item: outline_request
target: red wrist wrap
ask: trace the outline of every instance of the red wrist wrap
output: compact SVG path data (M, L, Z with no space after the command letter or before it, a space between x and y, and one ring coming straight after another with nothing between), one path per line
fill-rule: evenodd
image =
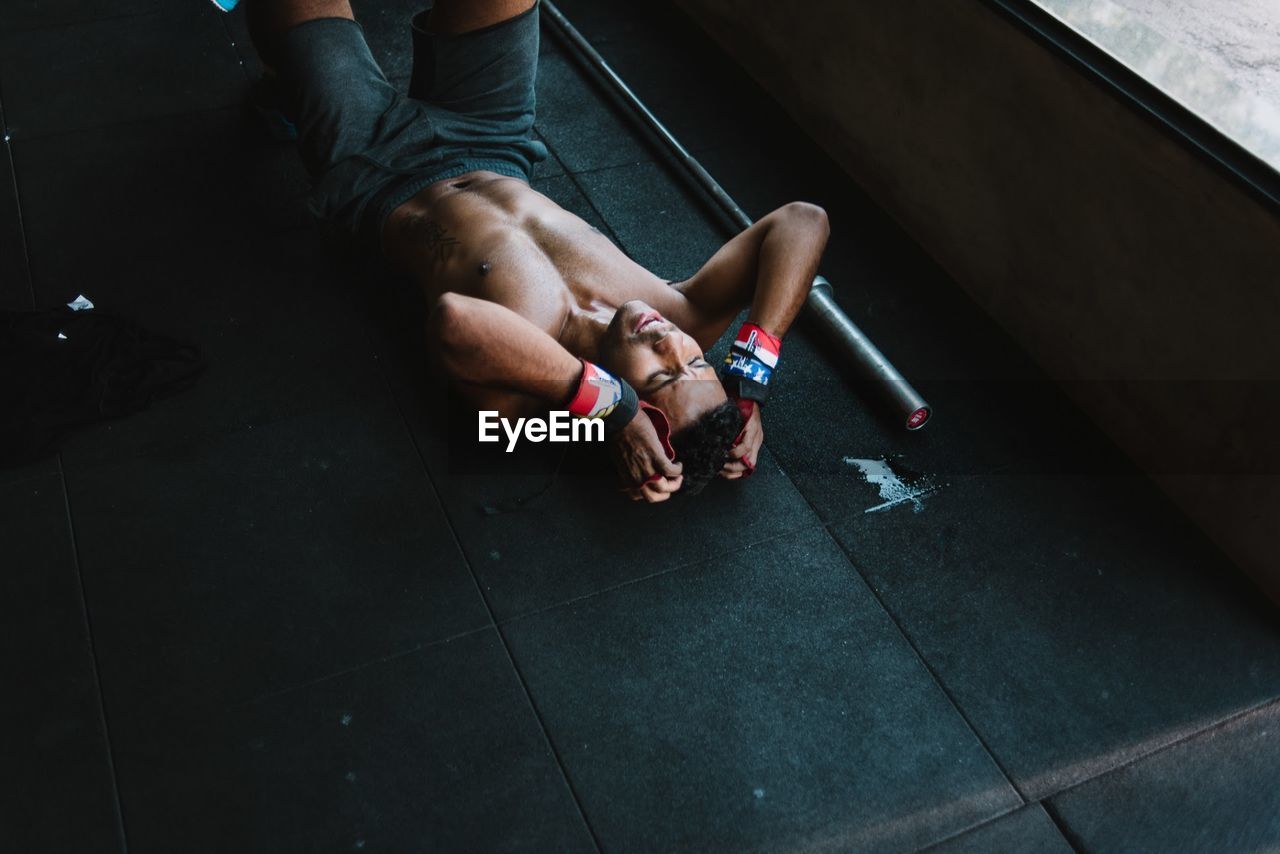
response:
M734 346L743 350L756 357L770 368L776 367L782 344L782 339L772 335L758 325L748 322L743 324L735 337Z
M586 360L582 360L583 369L576 392L566 407L572 415L587 418L597 418L603 420L606 434L613 434L625 427L638 412L638 398L629 384L600 367Z
M721 378L728 394L734 398L749 398L761 403L767 398L771 376L779 361L781 346L781 339L770 334L754 323L744 323L737 334L721 369Z

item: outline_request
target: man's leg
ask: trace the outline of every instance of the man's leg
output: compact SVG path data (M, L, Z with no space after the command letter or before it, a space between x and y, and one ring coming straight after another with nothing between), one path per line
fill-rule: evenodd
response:
M365 152L378 143L380 120L396 101L397 93L371 54L347 0L248 0L246 10L254 43L269 71L267 80L284 114L296 125L299 154L308 171L318 180L347 159Z
M265 64L270 68L275 68L279 59L275 45L278 37L292 27L310 20L329 18L343 18L354 21L354 14L348 0L249 0L246 5L246 21L255 48Z
M428 31L436 33L450 35L464 34L503 22L525 12L533 6L536 0L436 0L428 20Z
M536 99L535 87L539 42L538 10L536 0L439 0L429 13L419 13L413 21L414 61L409 96L454 114L466 116L486 125L492 139L531 139ZM545 149L521 152L536 161L546 156Z

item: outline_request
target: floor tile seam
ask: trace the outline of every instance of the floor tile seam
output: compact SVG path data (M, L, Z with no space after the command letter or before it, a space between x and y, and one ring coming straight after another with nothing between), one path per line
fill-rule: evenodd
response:
M624 120L630 123L636 121L621 105L623 98L601 79L604 75L593 66L588 69L581 53L573 46L566 47L563 42L569 39L562 35L559 28L548 23L544 23L542 29L545 33L549 33L557 51L557 55L578 73L579 78L587 81L588 86L600 93L616 112L623 114ZM597 53L608 69L634 93L637 99L643 102L637 90L631 86L605 54L597 45L602 44L608 45L619 43L619 39L608 37L587 38L566 15L565 19L573 30L577 30L584 42Z
M560 41L558 33L552 36L558 50L558 55L577 71L579 78L587 81L588 85L600 92L627 124L644 126L622 103L623 99L601 80L594 71L587 71L578 60L576 51L560 52ZM664 96L650 92L648 101L643 97L639 88L632 86L609 58L607 49L599 49L599 45L611 46L625 43L634 44L635 40L626 35L589 39L584 33L583 38L596 50L609 68L635 95L637 100L645 106L663 126L667 126L660 116L652 110L651 103L681 100L677 95ZM696 154L729 147L728 143L704 145L692 148L680 143L689 153ZM646 129L636 135L645 147L663 149L657 140L651 137ZM661 49L661 44L649 44L656 49ZM706 39L705 32L699 31Z
M693 206L704 220L710 222L714 230L727 232L728 214L719 208L707 193L698 191L690 182L680 178L680 160L673 154L665 149L645 131L633 128L628 135L651 153L649 157L624 163L574 170L569 168L559 156L555 155L570 179L596 215L605 223L613 240L630 257L635 257L612 224L599 209L591 195L578 177L632 168L643 165L657 165L676 190L690 193L699 200ZM625 125L635 125L637 120L626 114L619 104L611 107ZM696 160L696 154L716 150L725 146L711 146L685 150ZM554 148L545 133L539 132L548 148L554 154ZM724 239L729 240L737 233L736 229ZM724 220L717 223L716 219Z
M970 833L983 829L1015 814L1024 809L1032 807L1044 807L1039 801L1031 801L995 815L978 821L962 829L947 835L918 849L918 854L927 854L950 842L954 841Z
M548 150L548 159L538 163L551 163L559 170L551 174L530 174L530 187L535 182L543 180L552 180L564 177L569 177L569 171L561 159L553 152L552 147L540 129L535 126L532 131L536 137ZM538 164L534 165L535 170Z
M608 86L593 73L584 68L575 54L562 57L573 71L575 76L584 88L597 94L607 104L607 108L628 132L628 136L653 156L632 162L578 170L570 170L562 158L557 157L570 175L587 174L655 162L657 156L665 154L657 140L640 128L640 121L623 105L621 96ZM550 150L551 146L543 129L545 125L538 121L535 115L535 125Z
M832 522L824 525L828 536L845 557L847 563L855 576L859 578L867 590L896 629L899 635L912 651L918 661L986 754L1020 802L1020 806L1026 805L1030 800L988 743L986 738L980 733L967 713L962 709L957 700L925 657L914 639L908 634L895 613L889 608L883 598L871 583L858 562L831 529ZM810 499L797 486L796 488L816 516L823 518Z
M222 707L226 709L238 709L247 707L354 674L427 651L495 628L491 622L444 637L419 643L406 648L303 681L286 685L259 695L230 703Z
M22 198L17 173L17 166L13 154L7 123L7 113L3 132L5 151L5 155L8 161L11 181L13 191L20 238L22 247L24 270L31 302L31 306L34 311L37 307L36 294L32 269L29 244L22 203Z
M621 239L614 227L598 208L594 200L583 185L578 179L577 174L570 170L545 134L540 133L549 152L566 171L562 174L567 177L592 211L599 219L606 229L611 240L616 244L622 247L625 253L631 258L631 253L626 250L625 244Z
M669 155L656 140L648 138L648 131L635 126L639 123L619 105L613 104L610 109L628 130L627 136L639 143L642 148L651 152L654 156L629 161L625 163L609 164L574 170L565 165L565 175L588 175L652 163L659 163ZM730 144L710 144L693 147L688 147L681 144L692 155L705 154L731 148ZM535 127L549 148L552 147L543 129L546 125L535 119ZM579 72L580 80L583 75ZM562 158L560 162L564 165Z
M640 129L631 127L626 135L653 155L639 158L623 163L616 163L579 169L571 169L565 165L565 175L590 175L648 164L657 164L664 167L669 159L674 165L675 159L655 140L646 139L647 133ZM692 155L705 154L731 148L726 144L720 145L704 145L691 148L685 147L686 151ZM536 122L536 127L550 150L551 144L542 128L547 127L540 122ZM631 126L636 124L636 120L624 114L619 116L624 125ZM622 113L621 107L612 107L615 113Z
M586 829L598 854L603 850L596 830L587 816L580 794L574 785L562 756L551 736L544 717L535 702L524 675L516 663L507 638L501 627L497 625L492 605L464 548L452 515L447 507L418 440L414 433L381 359L378 369L400 415L402 425L419 458L420 464L445 520L454 542L455 549L466 568L500 642L509 665L542 735L546 748L550 751L583 825ZM371 348L377 351L366 324L364 331Z
M62 490L64 509L81 607L81 615L89 650L93 673L93 680L98 708L98 721L103 731L108 769L111 777L112 797L116 822L116 828L124 854L128 852L128 838L120 789L119 777L115 762L111 731L100 670L92 617L82 571L78 543L65 472L59 452L58 457L58 475Z
M570 796L598 854L604 850L596 829L587 814L582 796L572 779L562 754L551 733L542 710L538 707L524 674L511 651L509 640L501 625L497 625L496 630L508 661L517 679L529 708L538 724L547 747L551 752ZM487 597L485 606L489 607ZM476 583L479 588L478 578Z
M1081 787L1154 758L1247 719L1270 709L1280 709L1280 694L1273 695L1250 706L1189 732L1184 733L1167 742L1131 756L1116 764L1061 788L1043 794L1037 800L1048 808L1052 801Z
M811 530L816 531L826 527L817 519L805 523L734 548L692 560L645 575L633 578L556 603L504 618L497 623L501 627L506 627L519 621L538 616L561 608L568 607L619 590L673 574L693 569L724 558L734 556L758 546L783 538Z
M618 163L579 169L574 170L565 165L565 175L572 177L579 176L589 176L616 170L621 170L643 165L653 164L657 162L654 158L631 160L625 163ZM549 150L553 148L552 143L543 135Z
M109 121L103 123L41 131L30 134L8 130L6 134L13 143L26 143L43 142L65 136L88 133L96 131L119 129L152 122L196 116L211 113L235 111L242 102L243 96L238 94L235 98L224 103L219 102L188 110L167 111Z
M1068 845L1076 852L1083 852L1087 850L1082 840L1064 819L1054 805L1046 799L1036 802L1042 807L1057 831Z
M250 73L245 52L241 48L241 43L236 40L235 34L232 30L229 21L229 16L224 14L219 16L221 18L220 25L239 61L239 66L242 74L245 78L246 82L253 83L254 80Z

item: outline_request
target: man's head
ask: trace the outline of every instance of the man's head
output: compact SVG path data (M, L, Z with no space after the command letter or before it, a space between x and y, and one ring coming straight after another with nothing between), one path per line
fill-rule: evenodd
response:
M715 369L706 359L696 341L645 303L634 299L619 307L600 344L600 357L603 365L626 380L643 400L662 410L670 423L672 445L683 467L684 481L681 491L690 494L700 491L720 470L734 439L741 430L741 417L735 404L728 400Z

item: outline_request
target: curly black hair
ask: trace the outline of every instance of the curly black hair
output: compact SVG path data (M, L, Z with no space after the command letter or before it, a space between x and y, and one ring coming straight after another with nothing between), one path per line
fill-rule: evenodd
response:
M672 435L670 441L676 453L676 460L683 465L683 482L678 495L695 495L716 477L722 468L734 440L742 429L742 417L736 404L730 399L703 413L696 421Z

